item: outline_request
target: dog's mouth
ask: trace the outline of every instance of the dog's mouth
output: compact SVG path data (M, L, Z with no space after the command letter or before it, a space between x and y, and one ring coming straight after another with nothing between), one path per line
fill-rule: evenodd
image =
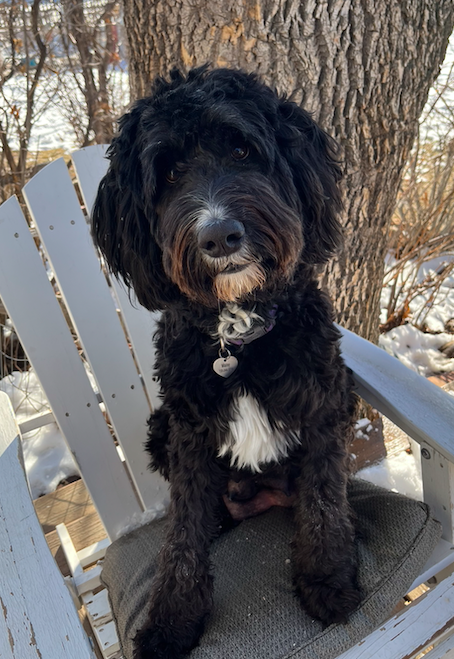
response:
M213 276L224 275L234 275L243 271L256 261L261 260L254 257L245 250L241 251L228 256L223 256L215 258L204 254L202 257L209 271Z
M248 267L249 263L247 261L246 263L236 264L231 264L227 265L224 269L219 272L218 275L229 275L238 273L242 271Z
M249 262L236 264L229 264L215 276L213 283L215 295L217 299L225 302L233 302L241 300L246 296L256 289L262 288L266 281L266 275L265 271L259 262L253 261Z

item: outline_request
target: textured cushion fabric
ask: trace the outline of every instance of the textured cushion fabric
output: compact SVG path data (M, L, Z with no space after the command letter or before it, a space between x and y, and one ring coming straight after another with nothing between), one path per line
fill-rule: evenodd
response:
M211 553L215 577L214 607L200 645L191 652L190 659L249 659L254 656L263 659L332 659L359 641L387 618L398 601L406 593L426 562L441 535L441 525L432 518L426 505L380 488L358 479L353 479L349 488L349 499L357 517L358 529L359 581L364 599L359 609L353 613L347 625L336 624L326 628L303 611L292 590L289 542L293 532L292 511L287 509L275 508L260 516L247 520L215 541ZM132 659L132 639L146 617L147 604L155 567L155 558L162 544L166 520L165 519L148 524L117 540L108 549L101 578L107 587L125 659Z

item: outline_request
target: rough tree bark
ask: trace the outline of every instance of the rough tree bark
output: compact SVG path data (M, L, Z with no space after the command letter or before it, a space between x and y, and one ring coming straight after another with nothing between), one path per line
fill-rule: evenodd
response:
M129 44L131 85L134 98L148 94L150 79L176 65L184 70L208 61L218 66L239 66L258 73L270 84L302 104L341 143L345 172L345 241L343 251L325 272L323 283L330 289L339 323L374 341L378 338L379 298L383 275L387 233L404 165L416 134L418 121L430 88L439 71L454 22L454 3L450 0L239 0L227 2L223 0L124 0L125 22Z

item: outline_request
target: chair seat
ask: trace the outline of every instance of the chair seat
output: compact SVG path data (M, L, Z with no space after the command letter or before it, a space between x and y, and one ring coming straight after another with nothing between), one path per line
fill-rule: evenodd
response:
M292 590L289 545L294 529L291 509L274 508L260 516L247 520L215 541L210 552L215 576L214 606L200 645L191 652L191 659L249 659L255 656L264 659L332 659L358 642L386 619L417 577L441 536L441 525L431 517L428 506L357 479L352 479L349 488L349 501L357 516L359 569L359 582L364 598L358 610L353 613L347 625L335 624L327 628L304 612ZM108 549L101 578L108 589L112 609L125 659L132 659L133 651L132 639L146 617L147 602L155 569L155 560L163 541L166 520L162 519L146 525L115 541Z

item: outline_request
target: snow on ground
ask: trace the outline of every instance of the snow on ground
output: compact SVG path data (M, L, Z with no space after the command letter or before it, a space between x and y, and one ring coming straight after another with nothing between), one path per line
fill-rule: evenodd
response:
M62 149L68 153L78 148L78 139L73 124L80 124L80 117L84 115L85 102L81 91L72 73L67 72L59 76L51 71L46 71L38 84L35 100L35 106L34 125L31 134L29 148L30 154L43 150ZM2 102L8 104L11 108L9 124L7 131L9 143L13 149L17 150L19 146L14 119L14 115L18 112L19 122L23 124L26 110L26 77L22 75L16 75L6 82L2 89L3 97ZM118 116L122 114L129 101L129 82L127 72L117 69L109 71L109 86L116 91L112 95L112 102L117 105L111 108L113 115Z
M38 88L36 96L36 106L35 117L36 123L32 131L29 148L31 153L41 150L62 149L69 152L77 147L75 132L70 122L59 106L57 95L52 93L57 81L55 74L47 73L43 78ZM26 76L14 76L3 86L3 91L6 101L17 109L20 121L24 121L26 90ZM13 120L11 120L8 138L13 149L18 149L17 134L14 127ZM68 85L71 85L71 80L68 75ZM77 95L75 89L73 93Z
M378 463L362 469L357 472L358 477L389 490L400 493L417 500L423 500L423 491L421 471L421 465L419 445L415 442L411 442L412 448L412 453L408 453L404 451L395 455L385 458Z
M52 423L36 430L31 431L23 435L23 447L25 466L28 477L33 498L49 493L55 490L60 482L71 476L79 473L76 464L56 423ZM50 408L36 376L32 370L24 373L15 372L0 381L0 389L8 394L11 400L18 422L21 423L34 416L48 412Z
M447 321L454 318L454 274L446 278L441 287L434 304L431 298L431 290L419 295L410 303L410 310L409 323L398 327L380 336L379 345L391 354L399 359L408 367L422 375L426 376L436 373L454 371L454 359L447 358L439 349L442 345L454 340L454 334L444 332ZM419 284L431 275L435 276L445 264L452 262L454 256L448 255L429 260L415 271L414 265L409 263L403 273L403 279L412 278ZM386 308L389 298L390 286L383 289L381 300L381 322L386 322ZM411 324L411 320L417 320L420 325L422 319L428 330L434 334L422 332ZM393 264L390 259L387 265L391 268Z
M417 500L423 500L423 492L420 461L419 454L408 454L404 451L392 457L385 457L380 463L365 468L358 471L356 475L360 478L392 491L400 493Z
M433 332L443 331L447 321L454 317L454 274L452 274L445 279L434 304L431 300L428 293L418 296L410 305L411 311L416 315L419 309L424 308L429 309L425 322L428 329ZM421 282L428 277L434 277L447 265L451 263L454 259L454 255L444 255L430 260L423 264L417 271L418 282Z
M409 368L416 371L421 375L426 376L437 373L454 371L454 359L449 359L438 349L443 345L454 340L454 335L445 332L435 335L424 333L411 325L407 324L395 328L380 337L379 343L381 347L404 363Z

